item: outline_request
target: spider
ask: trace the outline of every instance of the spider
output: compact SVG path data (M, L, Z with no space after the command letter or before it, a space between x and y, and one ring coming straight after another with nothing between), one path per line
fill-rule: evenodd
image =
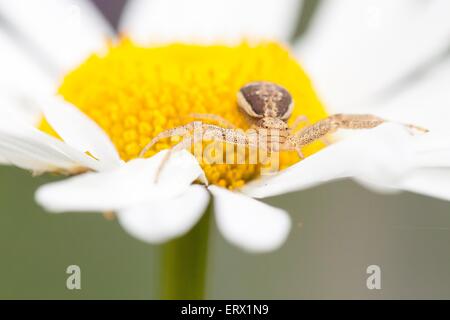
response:
M184 125L163 131L153 138L142 150L139 156L143 157L152 146L160 140L174 136L185 136L182 141L170 149L162 163L157 175L158 176L165 162L172 152L190 147L194 141L192 134L197 130L201 130L203 140L210 140L256 148L265 148L268 152L291 151L296 151L300 158L303 158L301 148L317 140L322 140L326 141L326 137L340 129L368 129L376 127L388 120L369 114L333 114L313 124L308 124L296 132L301 123L308 122L306 116L298 116L291 126L286 123L292 113L294 102L290 93L280 85L265 81L247 83L237 92L237 102L238 106L251 124L254 134L245 133L220 116L212 114L192 114L191 116L198 119ZM429 130L410 124L404 124L407 128L421 132L426 132ZM214 125L205 123L198 120L211 120L220 125ZM258 144L258 141L267 141L264 145Z

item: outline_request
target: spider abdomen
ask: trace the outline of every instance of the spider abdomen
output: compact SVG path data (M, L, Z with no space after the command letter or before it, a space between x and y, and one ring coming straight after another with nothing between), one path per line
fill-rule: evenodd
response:
M240 89L237 94L237 99L239 107L248 115L255 118L276 118L284 120L289 118L292 112L293 106L293 100L291 94L286 89L275 83L263 81L253 82L247 84Z

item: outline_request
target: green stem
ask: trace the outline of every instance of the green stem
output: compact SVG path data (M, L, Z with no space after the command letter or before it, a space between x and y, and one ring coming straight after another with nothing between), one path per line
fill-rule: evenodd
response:
M209 231L210 227L211 207L210 205L197 225L187 234L182 237L169 242L162 247L161 294L161 299L203 299L205 295L205 287Z

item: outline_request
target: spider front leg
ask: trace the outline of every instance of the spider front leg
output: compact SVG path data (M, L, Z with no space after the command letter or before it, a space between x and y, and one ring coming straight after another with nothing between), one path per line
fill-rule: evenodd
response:
M237 127L236 126L224 118L218 115L212 114L207 114L193 113L189 116L198 120L208 120L216 122L219 126L231 129L235 129Z
M301 148L315 141L320 140L326 144L330 144L327 138L328 135L333 133L339 129L360 129L373 128L386 121L385 120L372 115L352 115L336 114L330 116L311 125L308 125L299 131L290 135L282 146L282 150L296 151L300 158L304 158Z
M169 160L171 156L174 152L180 151L184 149L186 149L191 146L193 142L193 138L191 137L186 137L179 143L173 147L169 149L168 150L161 162L158 168L155 177L155 181L153 182L157 183L163 170L163 169Z
M189 133L198 128L201 128L203 124L199 121L195 121L185 125L166 130L160 133L149 142L141 151L139 155L139 157L143 157L156 143L162 139L169 138L175 136L183 136Z
M339 129L362 129L373 128L385 122L385 120L372 115L352 115L336 114L328 117L304 128L294 135L295 145L301 147L323 138L327 135L335 132Z
M395 122L383 119L377 116L368 114L337 114L331 116L325 120L329 119L333 124L335 126L335 130L340 129L368 129L376 127L383 123L388 122L395 123ZM397 123L403 126L409 130L424 133L428 132L428 129L423 128L412 124L402 123Z
M298 128L301 124L304 124L303 128L304 128L311 125L311 123L307 116L303 115L301 115L297 117L289 128L290 128L291 132L296 132ZM331 143L331 141L327 135L325 135L319 139L326 145L330 145ZM300 157L303 158L301 151L297 150L296 150Z
M160 174L173 153L189 147L196 142L197 134L200 133L200 141L206 140L210 140L238 145L257 146L251 138L243 132L239 131L240 130L228 129L196 121L183 126L178 127L164 131L159 134L149 142L141 152L142 157L155 143L161 139L173 136L179 136L194 131L194 137L190 136L183 139L180 143L169 149L169 150L163 158L155 176L155 183L159 180ZM197 132L196 130L201 130Z
M301 149L301 146L297 144L297 140L295 136L292 136L286 140L285 143L281 144L280 149L280 151L295 151L301 160L305 158Z
M329 134L333 133L340 129L369 129L374 128L388 121L374 115L366 114L335 114L317 122L315 124L305 127L294 136L296 145L300 146L304 146L324 137ZM409 129L424 132L428 132L428 130L411 124L401 124Z
M257 142L255 141L254 136L249 135L240 130L236 129L231 129L219 127L214 125L204 124L203 127L203 140L211 140L221 142L229 143L237 145L253 146L257 147Z

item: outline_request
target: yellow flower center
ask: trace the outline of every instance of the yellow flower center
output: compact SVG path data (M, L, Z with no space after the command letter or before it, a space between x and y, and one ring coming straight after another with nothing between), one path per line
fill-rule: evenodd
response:
M304 115L313 123L327 115L316 95L309 79L296 60L286 48L275 42L260 43L255 46L245 42L235 46L215 45L208 46L200 45L174 44L156 47L141 47L134 44L129 40L122 40L119 44L110 47L104 56L93 55L76 69L65 76L59 92L67 101L71 102L103 128L115 145L122 159L126 161L137 157L146 144L159 133L165 130L189 123L195 119L189 116L193 113L219 115L243 130L248 129L250 125L237 107L236 94L240 88L248 82L261 80L274 82L286 88L291 94L295 104L289 124L299 115ZM234 189L259 176L261 168L259 164L209 164L203 161L202 166L210 183ZM294 152L281 152L280 157L280 169L285 168L299 161L298 155ZM157 143L145 156L150 156L161 150L174 145L178 140L170 137ZM304 155L308 156L323 147L323 143L317 142L303 148ZM45 120L41 124L41 129L47 132L53 133ZM215 125L214 121L206 121Z

